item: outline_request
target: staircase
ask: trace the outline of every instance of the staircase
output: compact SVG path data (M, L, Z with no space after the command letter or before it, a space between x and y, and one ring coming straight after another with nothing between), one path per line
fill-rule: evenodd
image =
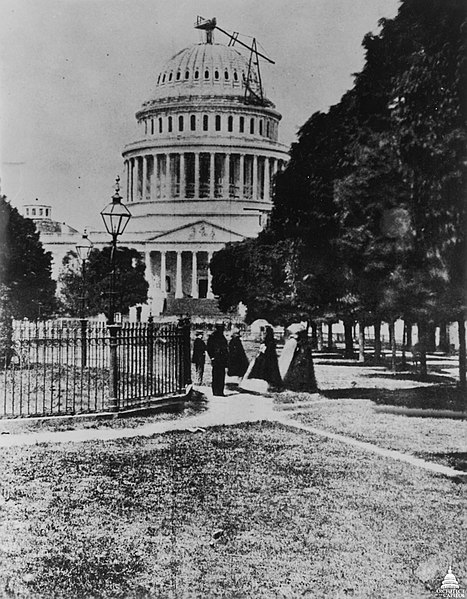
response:
M168 297L165 306L163 313L164 316L178 316L180 315L193 317L194 316L212 318L221 320L227 316L218 307L216 299L199 298L172 298Z

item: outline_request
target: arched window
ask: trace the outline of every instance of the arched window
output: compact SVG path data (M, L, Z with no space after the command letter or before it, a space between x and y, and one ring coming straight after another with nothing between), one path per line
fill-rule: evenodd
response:
M208 115L203 115L203 131L208 131L209 122L209 118Z
M254 134L255 132L255 121L253 117L250 120L250 134Z
M163 122L162 118L159 118L159 133L162 133L163 131Z
M144 119L144 126L145 134L149 133L148 132L148 128L147 126L148 124L146 119Z
M196 117L195 115L191 115L190 120L190 127L191 131L195 131L196 129Z
M270 137L270 122L271 121L267 120L266 125L266 136L269 137Z
M32 215L35 216L36 214L36 210L37 209L33 208L31 210Z
M228 131L231 132L233 131L233 116L229 116L228 119Z
M178 128L181 133L184 129L184 118L183 116L179 116L178 123Z
M243 116L240 116L239 121L239 131L240 133L244 133L244 128L245 120Z
M238 74L235 70L233 75L234 81L238 81Z
M166 74L164 73L162 80L162 83L165 83L166 78Z
M181 77L181 74L179 70L176 75L176 80L179 81Z
M151 119L151 134L154 135L154 119Z
M160 73L157 80L157 84L159 84L160 83L161 75Z
M172 118L170 115L168 118L168 132L172 132L173 123Z
M46 209L46 215L48 218L49 214L49 209Z
M219 80L219 71L217 70L215 70L214 76L215 80Z
M26 208L26 214L29 215L29 208Z
M205 79L209 79L209 71L207 68L204 73L204 77Z
M259 121L259 135L263 136L263 121L261 118Z
M224 76L225 80L228 80L229 78L229 73L227 70L224 72Z
M186 80L189 79L189 72L187 69L185 73L185 78Z
M215 129L216 131L220 131L221 129L221 117L220 115L216 115L215 118Z
M199 72L200 71L196 70L194 76L195 80L198 80L199 78Z

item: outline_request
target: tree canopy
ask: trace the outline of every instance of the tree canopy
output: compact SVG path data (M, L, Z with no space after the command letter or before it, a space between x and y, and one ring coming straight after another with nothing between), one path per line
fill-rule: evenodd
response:
M65 311L72 316L80 316L84 301L85 315L96 315L103 312L109 318L111 269L111 247L105 247L101 250L94 248L91 252L89 258L85 265L84 273L75 253L70 251L65 257L59 279L60 283L60 291ZM148 284L145 279L145 265L140 253L136 250L125 247L118 247L115 256L115 282L114 311L126 314L130 307L147 301Z
M56 283L51 277L51 254L44 249L33 221L20 215L16 208L12 207L5 196L0 196L0 284L2 285L4 301L8 304L8 312L12 317L34 319L50 315L56 308L55 293Z

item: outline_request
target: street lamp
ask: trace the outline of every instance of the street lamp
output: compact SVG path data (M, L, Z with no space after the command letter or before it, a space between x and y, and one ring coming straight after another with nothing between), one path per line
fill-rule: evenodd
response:
M116 253L117 239L124 231L131 217L131 214L127 207L121 202L122 198L119 193L120 189L120 177L116 177L115 192L110 203L100 212L107 231L112 238L111 265L110 298L110 312L108 322L110 325L114 324L114 305L115 283L115 271Z
M80 310L80 318L84 319L85 315L86 287L86 263L88 260L93 247L93 243L89 239L85 229L82 236L81 242L76 245L76 250L79 260L81 264L82 284L82 292Z
M119 327L115 323L114 307L115 279L116 249L118 236L123 233L131 217L131 213L126 206L121 203L122 198L119 193L120 189L120 178L116 177L115 192L110 203L100 212L107 231L112 238L110 294L108 326L109 332L110 368L110 384L108 404L108 409L115 412L119 410L118 383L118 360L117 356L118 334Z
M82 287L82 294L80 300L80 312L81 334L81 359L82 367L86 367L87 363L87 321L85 317L86 297L86 263L93 247L92 243L88 238L86 230L84 230L81 241L75 246L79 261L81 262L82 279L81 283Z

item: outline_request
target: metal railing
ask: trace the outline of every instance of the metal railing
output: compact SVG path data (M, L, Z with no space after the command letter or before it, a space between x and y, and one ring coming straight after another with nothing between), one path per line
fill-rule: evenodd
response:
M183 393L190 380L190 322L185 320L173 324L137 323L108 327L104 324L82 320L78 321L14 322L11 349L0 365L0 417L43 416L99 412L105 410L119 410L146 405L154 398Z

